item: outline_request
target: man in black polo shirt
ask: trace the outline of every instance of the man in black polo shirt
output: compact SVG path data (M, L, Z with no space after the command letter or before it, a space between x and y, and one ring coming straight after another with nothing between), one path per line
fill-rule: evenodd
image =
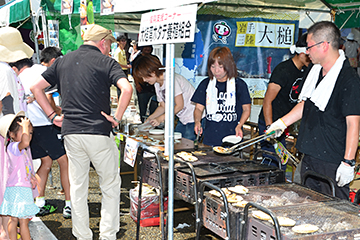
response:
M46 87L57 84L62 98L62 116L52 115L50 121L58 126L62 126L62 134L69 161L69 173L72 213L73 234L78 239L92 239L92 232L89 227L89 216L87 203L90 160L98 174L103 197L101 210L100 233L100 239L115 239L119 228L120 178L118 171L118 151L114 139L111 134L112 128L118 125L130 101L132 93L132 88L120 66L116 61L108 56L110 49L111 43L116 41L111 31L93 23L84 34L84 44L77 50L66 55L57 61L41 75L43 76L30 88L38 102L48 117L53 111L43 92ZM110 85L115 85L122 91L114 117L110 116Z
M307 46L307 52L314 64L306 79L299 97L299 102L290 113L279 119L271 125L267 132L278 129L283 130L289 125L302 118L297 145L297 149L304 154L301 170L301 177L306 171L311 170L329 177L336 183L335 190L336 197L349 200L349 184L354 176L355 157L358 145L359 137L360 105L360 96L358 92L360 88L360 79L345 57L343 51L339 50L340 40L340 30L331 22L324 21L316 23L308 29ZM309 177L305 184L313 189L328 194L332 194L329 184Z

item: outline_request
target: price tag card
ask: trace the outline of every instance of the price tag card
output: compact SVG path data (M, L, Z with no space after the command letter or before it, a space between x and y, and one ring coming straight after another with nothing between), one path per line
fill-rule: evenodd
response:
M128 138L127 137L126 141L124 157L124 162L128 164L133 167L134 167L136 159L136 157L139 145L139 142L135 141L134 139Z

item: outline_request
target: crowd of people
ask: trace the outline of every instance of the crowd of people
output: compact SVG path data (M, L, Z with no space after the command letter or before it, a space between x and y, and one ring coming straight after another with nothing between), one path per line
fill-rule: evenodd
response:
M93 234L89 226L88 194L89 172L91 163L98 174L102 194L100 230L100 239L116 239L116 234L119 230L119 212L121 178L118 172L118 151L112 129L119 125L134 91L128 79L129 74L133 74L139 103L141 120L157 127L165 121L166 71L159 58L151 54L152 46L138 47L136 42L131 43L132 47L127 57L125 50L127 38L123 35L115 39L111 31L93 23L83 36L84 43L78 49L63 56L59 48L51 47L45 48L41 53L41 64L32 64L33 51L23 40L19 31L11 27L0 28L0 83L0 150L1 154L0 165L0 239L17 239L17 228L19 223L22 240L31 240L28 222L35 215L42 216L55 211L57 207L46 204L45 186L53 160L57 160L60 167L61 182L65 197L63 217L72 219L72 233L78 239L93 239ZM285 145L284 131L287 127L301 119L296 148L304 155L299 170L302 177L308 169L329 177L335 184L336 197L349 200L349 184L354 176L355 156L359 142L360 96L356 93L360 87L360 79L351 62L340 48L341 31L332 22L322 21L314 24L289 50L294 54L292 58L281 63L275 68L271 76L258 122L259 134L276 132L274 137ZM223 138L230 135L244 138L243 127L251 113L251 100L247 84L239 77L235 61L229 47L222 46L211 49L207 62L208 77L201 81L196 90L187 79L176 73L174 79L175 98L174 112L178 120L174 128L185 138L194 140L198 134L203 136L203 143L210 146L220 146ZM311 189L331 195L330 185L318 179L309 179L306 183ZM118 88L118 105L112 115L110 106L110 89L112 85ZM56 105L52 96L53 91L61 94L61 106ZM265 140L260 146L264 149L274 152L273 146ZM117 42L118 46L113 58L109 56L111 44ZM41 158L41 164L35 173L32 158ZM149 102L156 95L156 100L151 112L147 114Z

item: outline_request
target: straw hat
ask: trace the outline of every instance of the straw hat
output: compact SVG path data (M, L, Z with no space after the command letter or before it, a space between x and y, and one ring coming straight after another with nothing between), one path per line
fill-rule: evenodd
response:
M4 137L5 141L4 140L4 145L7 145L8 140L9 141L7 138L7 134L10 127L12 123L17 116L24 116L25 118L25 112L23 111L19 111L16 115L14 114L8 114L0 118L0 135Z
M1 27L0 30L0 61L9 63L18 61L19 60L26 58L31 58L34 52L32 48L25 43L23 41L22 37L20 33L16 28L10 27Z
M84 34L83 39L85 41L98 41L104 39L108 39L112 41L110 42L116 42L116 40L113 35L111 30L109 30L99 25L95 24L90 24L92 25L88 25L88 27Z

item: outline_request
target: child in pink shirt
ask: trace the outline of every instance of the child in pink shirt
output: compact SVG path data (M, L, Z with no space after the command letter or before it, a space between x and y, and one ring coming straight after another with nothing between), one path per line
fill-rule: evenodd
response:
M7 180L6 187L3 200L0 206L0 215L5 215L10 216L8 227L9 236L11 240L17 240L17 229L18 221L20 224L20 233L23 240L31 240L28 224L30 219L38 213L39 209L34 203L34 199L32 189L35 189L36 185L36 181L33 168L31 154L28 148L32 137L32 126L30 121L27 117L26 119L24 111L20 111L17 115L9 114L0 119L0 134L5 138L6 152L9 162L9 174Z

